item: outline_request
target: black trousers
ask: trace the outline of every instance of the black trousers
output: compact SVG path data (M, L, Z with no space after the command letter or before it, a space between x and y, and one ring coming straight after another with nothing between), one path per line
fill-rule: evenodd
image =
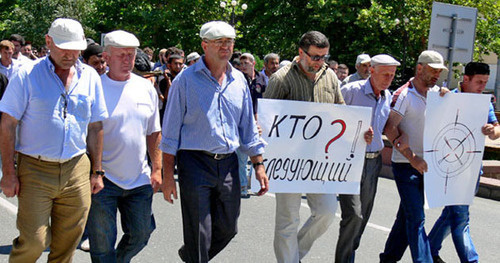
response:
M218 254L230 241L237 234L237 222L240 212L240 184L238 170L238 159L235 153L224 159L216 160L200 151L192 151L182 150L177 153L177 162L183 222L184 246L183 253L188 262L207 262Z

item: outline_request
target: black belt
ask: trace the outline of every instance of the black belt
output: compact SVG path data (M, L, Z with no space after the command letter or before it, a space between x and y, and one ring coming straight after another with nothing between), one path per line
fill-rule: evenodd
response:
M223 154L213 153L206 151L199 151L202 153L211 157L216 160L222 160L227 158L231 156L234 153Z

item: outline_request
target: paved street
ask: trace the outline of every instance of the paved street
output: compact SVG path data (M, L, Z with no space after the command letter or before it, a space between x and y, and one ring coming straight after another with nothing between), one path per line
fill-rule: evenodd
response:
M263 197L253 197L242 200L242 209L239 224L239 233L224 251L215 258L212 262L275 262L273 250L274 213L275 205L274 195L270 194ZM157 227L147 247L138 255L134 258L133 262L180 262L176 252L182 243L182 227L180 205L178 200L173 206L164 201L161 193L156 193L154 200L154 212L156 217ZM375 207L370 223L365 232L357 257L357 262L378 262L378 255L382 250L390 228L393 222L399 204L399 200L394 182L387 179L380 179ZM481 262L498 262L497 250L500 244L500 202L479 198L475 198L471 211L471 231ZM7 262L12 239L19 233L15 227L15 212L16 199L7 199L2 193L0 201L0 224L2 228L0 236L0 262ZM328 232L317 241L310 252L301 262L307 263L312 262L333 262L335 246L337 240L339 219L337 218ZM459 262L454 250L452 241L449 237L444 244L441 256L446 262ZM426 210L427 220L426 229L428 232L440 213L440 209ZM75 255L74 262L90 262L89 254L78 250ZM304 198L301 213L301 218L304 222L310 213ZM411 262L408 249L402 262ZM38 262L46 262L47 252L44 253Z

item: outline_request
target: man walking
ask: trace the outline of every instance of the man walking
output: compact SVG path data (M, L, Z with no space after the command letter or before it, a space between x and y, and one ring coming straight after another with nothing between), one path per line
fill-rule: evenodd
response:
M337 76L328 66L325 62L329 57L329 42L325 35L317 31L311 31L304 34L299 41L299 56L295 57L292 63L278 70L269 81L269 86L264 94L264 98L315 102L326 103L345 104L339 88ZM299 212L302 193L278 193L276 197L276 214L274 246L275 253L278 263L298 262L307 254L315 240L325 232L333 221L337 204L337 196L333 194L307 194L307 200L311 211L311 215L299 232Z
M237 221L240 209L240 184L238 172L238 161L235 152L238 148L250 157L261 188L258 195L266 193L268 189L268 179L265 173L262 155L265 144L259 135L253 114L250 92L245 78L242 73L231 66L228 61L233 51L235 32L234 28L225 22L213 21L203 25L200 30L201 44L205 54L197 63L184 70L175 78L170 91L163 126L169 128L163 130L162 141L160 147L163 152L164 176L162 191L166 200L172 203L177 194L174 178L174 158L176 158L181 198L183 224L184 244L179 250L179 255L184 262L207 262L219 253L237 233Z
M360 185L360 195L354 195L340 194L339 198L342 214L342 219L340 223L340 227L335 259L336 263L354 262L354 254L360 243L361 237L368 222L373 206L377 187L378 177L382 167L382 159L380 154L384 146L382 134L390 112L391 95L388 89L395 75L396 70L400 63L390 56L384 54L380 54L371 58L370 77L366 80L349 83L342 87L341 91L344 99L347 105L363 106L372 108L371 133L366 135L365 139L373 138L367 146L365 160Z
M428 50L421 52L417 63L415 77L395 92L399 95L395 99L395 104L390 113L384 132L393 145L392 162L394 177L401 200L396 219L386 242L384 251L380 256L380 262L395 262L401 259L407 246L410 246L413 262L432 262L429 243L424 227L425 216L423 208L424 202L423 179L423 173L427 171L427 165L423 158L423 136L425 120L426 96L429 91L440 91L439 87L435 85L442 71L447 69L443 64L443 58L437 51Z
M18 205L17 226L21 235L14 240L9 262L35 262L46 248L51 247L47 262L71 262L73 255L82 235L90 206L91 194L99 192L103 187L101 175L102 135L102 121L108 116L105 105L99 75L90 67L78 62L79 52L87 47L82 27L76 20L61 18L53 22L45 38L50 55L20 68L18 74L11 79L0 105L0 110L3 114L1 122L2 136L0 136L3 167L2 190L7 197L18 196ZM14 164L14 151L18 151L17 172ZM19 125L19 137L16 139L16 129ZM85 152L90 152L90 162ZM92 172L89 186L89 170Z
M106 103L109 113L109 118L103 122L103 135L105 143L103 149L103 167L106 173L104 180L104 190L92 196L92 204L87 225L89 234L90 246L90 251L92 262L128 262L145 247L155 226L152 214L152 194L161 186L161 153L158 148L160 138L160 131L158 107L158 96L151 82L132 73L139 40L133 34L119 30L106 34L104 41L104 48L103 56L109 67L109 72L101 76ZM120 210L122 227L124 234L115 250L117 230L116 222L117 210ZM148 164L147 152L151 158L152 168Z
M459 258L461 262L478 262L478 255L472 240L469 230L469 205L451 205L444 208L441 215L436 222L429 234L429 239L432 257L435 263L445 263L439 256L439 252L442 246L444 239L451 233L454 245ZM465 70L463 80L460 84L459 88L451 91L457 93L463 92L466 93L476 93L481 94L484 90L488 81L490 72L489 66L485 63L471 62L465 66ZM494 112L493 104L490 103L490 107L488 117L488 123L482 127L482 132L492 140L497 140L500 136L500 126ZM478 176L483 173L481 169Z

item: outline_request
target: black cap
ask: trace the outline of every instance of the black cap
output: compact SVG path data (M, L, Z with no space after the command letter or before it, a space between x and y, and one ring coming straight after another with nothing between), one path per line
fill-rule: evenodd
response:
M83 57L85 61L88 61L89 58L94 55L101 56L102 53L104 49L102 46L96 44L92 44L88 46L86 50L83 51L82 57Z

